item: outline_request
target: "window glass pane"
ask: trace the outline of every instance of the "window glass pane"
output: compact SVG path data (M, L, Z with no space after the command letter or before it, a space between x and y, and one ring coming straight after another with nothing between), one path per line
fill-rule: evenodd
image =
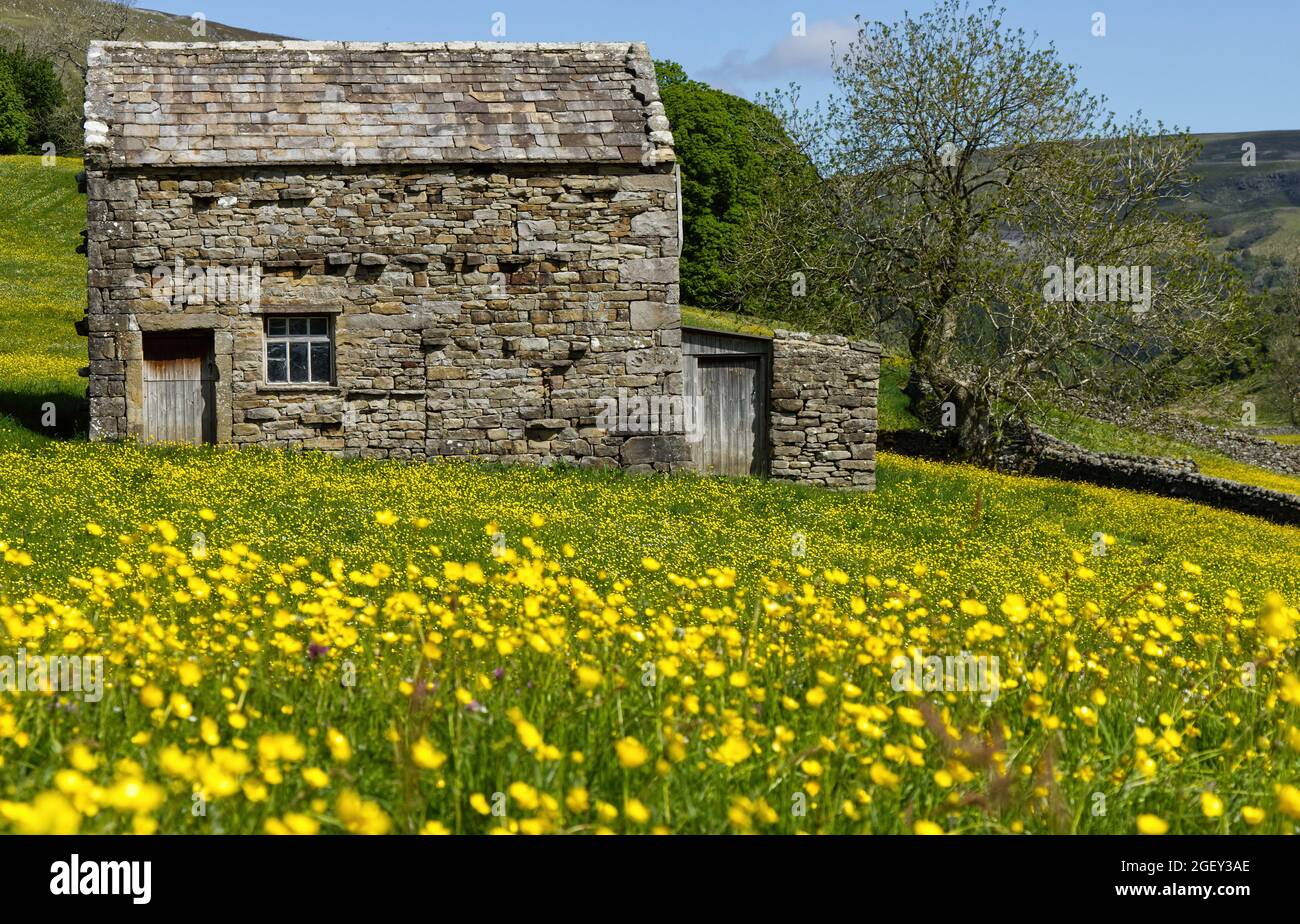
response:
M327 319L323 317L310 318L310 331L313 336L325 336L327 333Z
M267 344L267 382L287 382L287 344L283 342L276 342Z
M311 381L328 383L331 377L330 358L330 343L320 341L311 343Z
M308 328L308 318L289 318L289 333L292 335L303 335L307 334Z
M268 331L271 336L283 336L286 332L286 318L270 318L268 321Z
M309 366L309 357L308 344L304 341L290 342L290 382L309 382L308 372Z

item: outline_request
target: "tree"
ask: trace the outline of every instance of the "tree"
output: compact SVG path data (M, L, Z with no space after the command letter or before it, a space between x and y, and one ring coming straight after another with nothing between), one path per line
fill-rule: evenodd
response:
M57 63L79 78L79 88L84 87L88 71L87 52L90 43L95 40L113 41L121 39L127 30L136 0L69 0L60 6L59 16L51 18L48 25L39 33L35 43L38 50L47 54Z
M742 261L738 255L739 233L756 205L759 192L771 170L754 136L759 129L780 135L780 124L771 113L750 102L690 79L678 63L658 60L656 68L662 98L674 136L675 149L681 166L684 236L681 269L682 301L693 306L734 310L740 308L736 294L739 288L735 276Z
M30 123L18 85L7 63L0 61L0 154L12 154L22 150L27 140Z
M1054 393L1089 390L1140 395L1155 374L1172 366L1157 359L1193 352L1205 358L1229 355L1240 346L1222 332L1243 308L1231 269L1209 253L1198 225L1169 213L1168 204L1187 198L1196 148L1190 136L1136 118L1122 124L1077 83L1076 68L1061 62L1054 49L1004 26L994 5L973 11L959 0L943 0L930 12L892 24L859 22L858 36L835 62L836 95L824 106L802 107L796 87L766 100L817 169L818 182L781 178L762 195L764 215L748 229L744 252L768 257L751 263L755 286L784 284L770 265L784 238L806 239L809 226L822 233L821 285L833 287L828 325L856 329L896 325L913 359L908 392L928 420L955 423L958 446L970 459L992 461L1003 424Z
M1285 267L1276 306L1276 315L1267 344L1273 379L1280 385L1291 422L1300 427L1300 250Z
M655 61L656 77L657 83L661 92L671 87L682 85L691 82L683 66L676 62L664 59Z
M22 97L29 124L25 148L30 153L40 152L42 144L50 139L52 123L56 113L66 100L62 85L50 59L29 52L20 45L13 49L0 49L0 66L8 66Z

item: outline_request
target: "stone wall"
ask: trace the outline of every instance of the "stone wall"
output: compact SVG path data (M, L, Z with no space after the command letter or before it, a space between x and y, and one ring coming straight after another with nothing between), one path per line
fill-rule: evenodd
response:
M1127 405L1094 397L1079 395L1072 398L1071 405L1079 412L1087 416L1128 428L1164 436L1177 441L1219 453L1235 460L1286 474L1300 475L1300 446L1278 443L1267 436L1296 432L1294 428L1253 426L1223 427L1207 424L1176 412Z
M142 168L106 169L103 164L88 170L90 395L92 439L140 436L142 335L154 330L211 329L217 357L217 437L240 445L297 446L350 455L419 459L446 455L531 464L564 459L591 465L665 471L686 466L685 443L670 436L647 447L626 437L596 428L597 400L625 389L648 396L682 394L676 185L670 164L649 170L639 165L379 166ZM264 372L263 317L294 313L331 316L335 342L335 380L327 385L269 385ZM261 273L259 299L168 301L149 288L153 269L183 266L256 269Z
M1224 428L1209 425L1180 416L1154 413L1130 415L1124 422L1128 425L1163 435L1182 442L1220 453L1236 460L1291 475L1300 475L1300 446L1281 444L1263 436L1240 429Z
M1177 460L1094 452L1035 430L1014 435L1002 450L998 467L1024 473L1145 492L1189 500L1257 516L1283 524L1300 525L1300 496L1231 481L1203 474L1191 459Z
M770 421L771 477L836 488L859 490L874 490L880 348L877 344L834 336L775 330L772 343L772 380Z

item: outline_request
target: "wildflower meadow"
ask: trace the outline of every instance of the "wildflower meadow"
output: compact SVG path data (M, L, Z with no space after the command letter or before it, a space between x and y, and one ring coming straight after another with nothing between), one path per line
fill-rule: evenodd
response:
M0 619L10 644L55 665L102 663L102 690L60 689L57 669L0 699L0 823L15 832L409 833L690 832L1136 833L1291 832L1300 820L1300 693L1296 646L1299 550L1295 530L1181 502L884 456L876 495L844 495L748 480L624 476L576 470L342 461L311 455L81 445L0 452ZM995 666L996 686L963 689L948 675L899 668L955 651Z

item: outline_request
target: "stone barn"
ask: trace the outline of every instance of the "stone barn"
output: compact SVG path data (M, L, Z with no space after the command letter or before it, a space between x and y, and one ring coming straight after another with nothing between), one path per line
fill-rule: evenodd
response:
M739 470L843 487L873 486L877 351L872 345L779 332L759 351L766 358L699 359L684 349L679 306L680 176L648 49L640 43L577 44L256 42L204 44L93 43L88 56L86 146L88 305L90 436L97 440L185 441L315 449L343 455L419 460L445 456L541 464L556 460L642 471ZM701 444L754 454L749 462L719 463ZM739 437L716 438L717 427L739 427Z

